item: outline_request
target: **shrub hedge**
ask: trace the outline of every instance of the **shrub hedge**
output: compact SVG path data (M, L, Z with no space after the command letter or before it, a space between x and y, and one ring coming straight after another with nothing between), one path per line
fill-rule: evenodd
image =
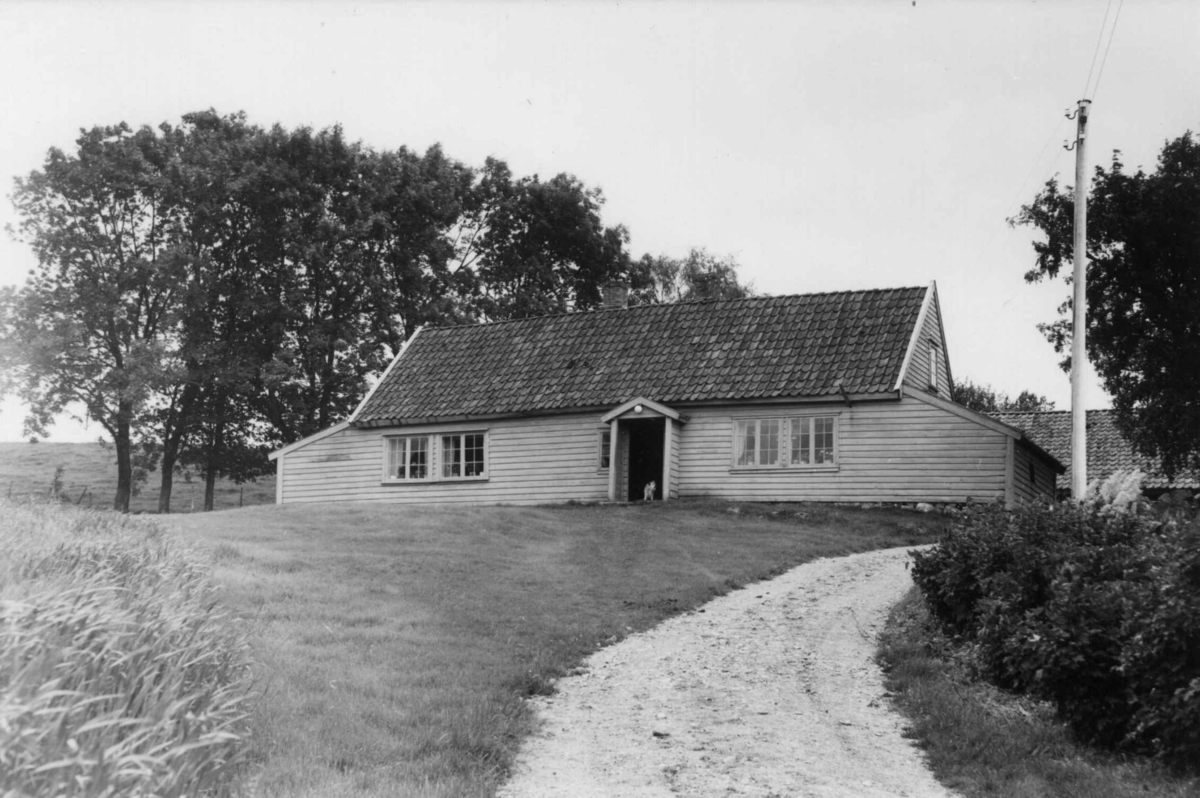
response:
M972 642L979 670L998 685L1051 700L1081 740L1099 745L1158 756L1174 765L1194 770L1200 762L1200 521L1120 513L1093 506L1064 504L1048 508L1025 508L1009 512L998 506L982 507L953 526L934 549L914 553L914 579L932 611L948 631Z
M246 702L250 689L248 646L236 626L215 608L215 596L204 569L152 522L120 515L49 506L0 504L0 795L167 796L234 794L244 757Z

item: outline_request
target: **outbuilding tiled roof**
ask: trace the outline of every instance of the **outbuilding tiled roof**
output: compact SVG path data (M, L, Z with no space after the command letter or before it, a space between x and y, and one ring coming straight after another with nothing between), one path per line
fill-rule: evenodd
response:
M1118 428L1113 410L1087 410L1087 477L1089 482L1105 479L1116 471L1137 468L1147 475L1143 482L1143 490L1156 490L1168 488L1200 488L1200 475L1193 472L1178 473L1173 481L1168 481L1158 461L1135 453ZM1066 466L1066 472L1057 476L1057 489L1069 490L1071 483L1071 413L1067 411L1035 411L1031 412L996 412L987 414L1006 424L1022 430L1037 444L1051 454Z
M453 418L614 406L636 396L669 404L781 397L813 397L890 392L894 387L927 290L921 287L644 306L558 315L474 325L426 329L418 333L351 421L354 426L382 426Z

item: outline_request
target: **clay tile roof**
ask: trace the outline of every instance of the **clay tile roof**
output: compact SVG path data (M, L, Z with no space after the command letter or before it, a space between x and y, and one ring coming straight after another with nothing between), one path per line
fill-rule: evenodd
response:
M458 417L529 413L613 406L638 396L665 403L717 401L759 398L830 396L888 392L893 390L927 290L921 287L641 306L625 309L601 310L474 325L424 329L416 336L351 421L356 426L383 426Z
M1185 488L1200 488L1200 474L1185 472L1176 475L1174 481L1168 481L1157 461L1134 453L1131 446L1118 429L1114 412L1110 410L1088 410L1087 415L1087 481L1104 480L1116 471L1137 468L1148 475L1143 482L1143 489ZM1038 445L1063 463L1067 470L1057 477L1057 489L1069 491L1071 483L1071 415L1069 411L1038 411L1034 412L995 412L987 414L1006 424L1022 430Z

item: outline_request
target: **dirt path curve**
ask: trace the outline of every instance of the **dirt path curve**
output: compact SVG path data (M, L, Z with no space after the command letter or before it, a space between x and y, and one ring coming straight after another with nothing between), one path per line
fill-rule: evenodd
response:
M582 674L561 680L557 695L536 701L543 728L519 754L514 778L499 791L501 798L700 796L778 797L951 796L928 772L918 751L900 735L905 722L888 708L879 668L873 662L876 638L889 608L912 583L905 567L907 549L894 549L808 563L772 580L737 591L592 655Z

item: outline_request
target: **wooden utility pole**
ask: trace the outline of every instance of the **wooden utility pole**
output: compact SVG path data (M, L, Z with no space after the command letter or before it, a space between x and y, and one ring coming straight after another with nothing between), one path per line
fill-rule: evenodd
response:
M1071 494L1074 501L1080 501L1086 492L1087 482L1087 462L1085 384L1087 368L1086 337L1086 276L1087 262L1086 205L1089 182L1087 173L1086 136L1090 100L1080 99L1076 114L1077 122L1073 255L1073 312L1071 386L1072 414L1071 457Z

